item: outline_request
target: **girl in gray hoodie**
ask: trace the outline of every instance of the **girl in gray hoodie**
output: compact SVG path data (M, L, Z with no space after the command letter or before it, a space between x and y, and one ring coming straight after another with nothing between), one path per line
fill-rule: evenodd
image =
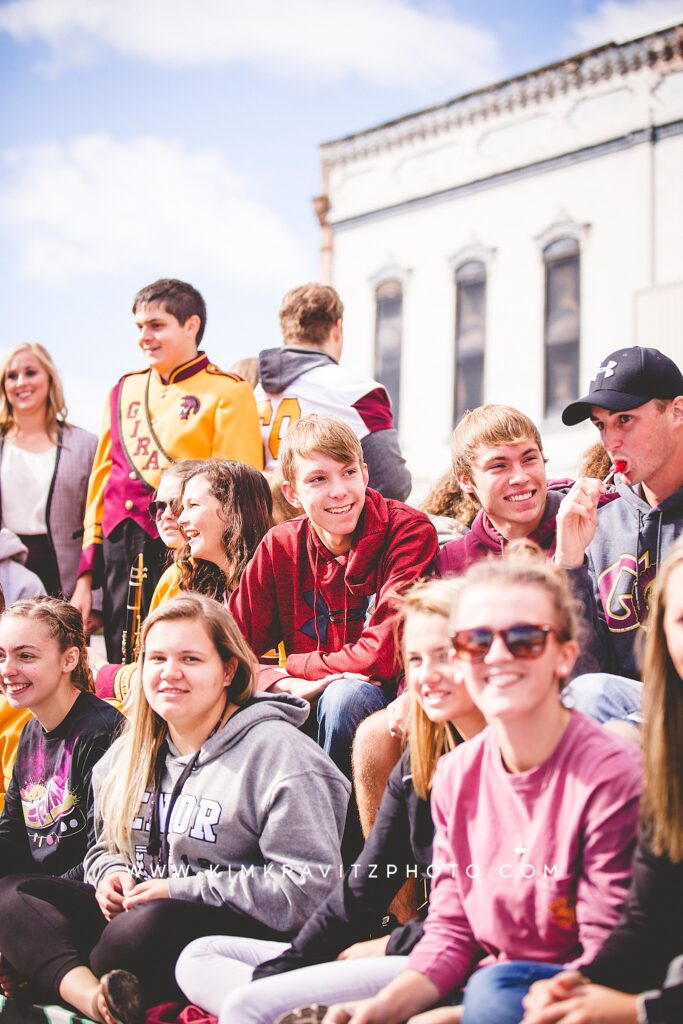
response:
M22 911L16 927L33 941L16 943L24 962L12 964L46 993L54 993L94 1020L131 1024L142 1017L142 1007L175 997L173 971L178 954L191 939L216 932L266 938L291 936L334 885L342 867L339 849L350 786L323 750L296 728L308 717L308 703L286 694L256 694L254 658L225 607L195 593L165 603L145 621L142 637L141 680L128 729L103 758L94 777L98 839L85 859L85 885L58 879L20 880Z

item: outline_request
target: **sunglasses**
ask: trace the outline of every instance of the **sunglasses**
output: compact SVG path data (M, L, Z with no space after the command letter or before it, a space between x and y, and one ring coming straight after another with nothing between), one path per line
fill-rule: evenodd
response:
M148 512L153 519L158 522L168 510L171 515L175 516L174 501L166 501L155 499L148 504Z
M496 638L500 637L511 655L516 658L534 659L540 657L544 651L550 634L558 636L552 626L521 623L498 631L483 627L453 631L450 635L450 642L455 652L455 656L461 660L471 662L480 662L484 660Z

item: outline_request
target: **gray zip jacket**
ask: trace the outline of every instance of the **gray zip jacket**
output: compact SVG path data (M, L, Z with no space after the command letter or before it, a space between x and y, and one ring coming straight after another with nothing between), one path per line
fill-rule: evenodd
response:
M139 880L168 876L171 897L219 906L224 904L282 933L296 932L334 886L341 872L340 843L351 785L319 746L296 728L308 718L309 703L287 694L259 693L203 745L196 763L174 801L169 830L165 821L172 792L192 755L180 755L170 742L160 778L158 801L160 826L168 841L168 863L148 852L151 818L151 786L133 823L131 857L108 851L100 838L99 794L104 776L116 770L121 741L117 741L97 765L93 774L97 842L84 858L85 881L96 886L108 873L130 870Z

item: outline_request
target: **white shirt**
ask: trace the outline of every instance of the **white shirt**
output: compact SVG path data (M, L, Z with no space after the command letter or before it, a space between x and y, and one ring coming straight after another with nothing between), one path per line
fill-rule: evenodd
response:
M53 446L42 452L31 452L19 447L11 440L5 439L0 476L0 486L2 497L2 525L17 534L30 535L45 534L47 530L46 517L48 495L55 468L57 447Z

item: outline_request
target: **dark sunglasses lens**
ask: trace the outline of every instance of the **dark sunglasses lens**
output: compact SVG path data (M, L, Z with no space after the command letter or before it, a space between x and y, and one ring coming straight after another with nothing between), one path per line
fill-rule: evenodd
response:
M540 627L532 625L521 625L511 627L504 632L504 642L513 656L521 658L532 658L539 657L545 648L548 632Z
M493 639L493 631L486 629L460 630L452 634L451 641L457 657L467 661L476 661L483 660L491 646Z
M169 503L161 500L153 500L149 506L149 512L153 519L159 520L169 506Z

